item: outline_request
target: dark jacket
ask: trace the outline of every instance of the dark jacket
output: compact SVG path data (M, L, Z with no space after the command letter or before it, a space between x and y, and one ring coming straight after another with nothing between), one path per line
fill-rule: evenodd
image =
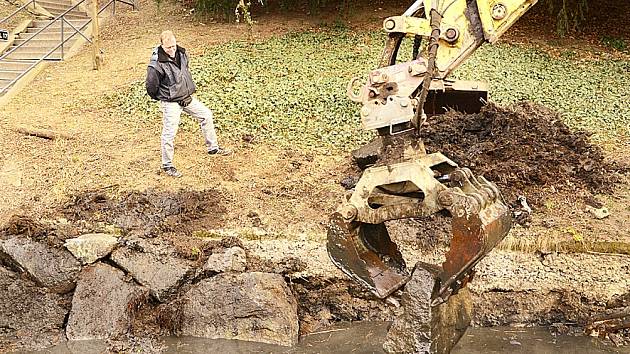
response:
M184 48L177 46L176 56L179 55L179 67L176 61L168 56L161 46L154 49L147 71L146 84L146 89L148 94L152 99L157 100L173 102L178 102L191 96L196 90L188 65L188 57Z

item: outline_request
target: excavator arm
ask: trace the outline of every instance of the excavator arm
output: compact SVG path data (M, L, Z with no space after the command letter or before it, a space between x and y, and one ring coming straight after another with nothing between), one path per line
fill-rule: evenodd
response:
M460 167L441 153L427 154L418 133L427 115L443 113L447 108L469 112L478 111L487 96L485 85L477 82L450 81L446 77L485 42L493 43L538 0L418 0L401 16L385 18L383 28L389 35L378 68L369 73L367 82L356 89L358 78L352 79L348 85L348 97L361 105L360 115L364 129L378 131L382 144L378 165L366 168L348 201L340 206L330 219L327 246L330 259L345 273L365 286L381 299L405 285L410 276L401 253L388 234L386 221L427 216L446 211L452 218L452 238L433 296L433 305L443 302L467 284L474 274L474 266L506 236L512 225L512 214L495 185L481 176L475 176L469 169ZM401 62L398 58L404 38L413 38L416 45L411 60ZM427 43L425 50L416 50L421 39Z
M354 77L348 85L348 93L351 100L362 104L361 114L364 130L380 129L411 121L420 113L432 114L444 112L443 108L451 108L470 113L478 110L481 106L480 101L487 100L486 84L478 82L451 81L446 78L477 49L486 42L493 43L526 12L535 4L536 0L418 0L401 16L390 17L384 20L383 28L389 34L378 68L369 73L368 81L355 94L354 87L359 79ZM410 61L399 63L399 56L403 40L410 37L428 41L427 50ZM431 99L421 99L423 90ZM423 110L416 110L417 105L423 106Z
M385 19L383 25L384 29L390 36L381 60L381 66L393 65L399 43L402 36L418 36L426 38L430 38L433 30L431 20L437 21L438 41L439 48L437 52L436 63L437 70L433 78L438 79L444 79L485 42L493 43L525 13L535 4L537 0L418 0L401 16L396 16Z

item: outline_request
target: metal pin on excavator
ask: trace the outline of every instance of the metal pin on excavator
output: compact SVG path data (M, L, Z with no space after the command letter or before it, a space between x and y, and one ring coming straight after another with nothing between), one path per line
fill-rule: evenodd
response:
M348 275L364 285L378 297L384 298L404 285L410 277L398 246L390 240L385 221L427 216L445 210L452 216L452 239L432 299L432 306L441 303L466 285L472 276L474 266L506 236L512 225L512 214L495 185L480 176L474 176L469 169L460 167L440 153L427 154L418 133L427 115L442 114L449 108L469 113L478 112L487 98L487 92L483 83L446 80L448 75L485 42L493 43L520 17L535 4L537 0L418 0L402 15L385 19L383 27L389 36L378 68L370 73L367 82L356 91L357 78L352 79L348 86L350 100L363 104L360 113L364 129L376 129L383 140L384 162L365 170L348 201L339 207L330 219L327 247L332 261ZM429 40L425 50L416 55L416 47L411 61L398 63L399 50L405 37Z

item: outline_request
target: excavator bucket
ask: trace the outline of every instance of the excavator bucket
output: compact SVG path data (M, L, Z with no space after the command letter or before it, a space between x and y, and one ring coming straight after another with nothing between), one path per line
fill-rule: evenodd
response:
M443 270L440 276L440 286L434 300L434 305L447 300L449 296L464 287L473 274L473 267L491 251L507 234L512 226L512 215L510 209L499 199L481 209L479 213L470 213L462 212L457 215L453 215L452 230L453 234L449 250L446 255L446 259L442 266Z
M388 207L387 218L381 220L392 220L432 214L440 210L448 210L452 218L452 237L433 296L433 305L440 304L464 287L472 277L474 266L482 259L507 235L512 225L512 212L506 204L496 186L481 176L474 176L468 168L443 169L448 172L448 188L435 181L441 188L427 188L429 179L415 181L412 186L423 186L421 199L414 199L418 203L417 208L409 208L408 196L405 203L399 203L400 195L390 195L398 198L384 198L382 208ZM365 220L380 220L374 215L381 209L374 209L368 203L372 194L365 191L376 189L383 193L389 190L367 187L382 186L401 179L396 177L396 171L413 171L412 176L421 176L426 166L420 158L415 164L403 163L389 165L387 169L377 168L365 172L349 202L357 203L343 205L331 217L328 232L328 252L334 264L352 278L364 285L378 297L384 298L404 285L410 277L401 254L396 244L391 240L384 222L372 225Z
M432 83L426 100L424 106L424 113L429 116L443 114L450 110L454 110L460 112L470 114L478 113L488 100L488 88L487 84L479 81L445 80L441 82Z
M327 246L329 255L333 263L349 276L365 286L373 293L380 298L384 298L401 287L409 280L410 276L406 269L406 265L396 245L391 240L384 224L371 224L356 222L348 222L338 213L333 213L328 230L328 242Z

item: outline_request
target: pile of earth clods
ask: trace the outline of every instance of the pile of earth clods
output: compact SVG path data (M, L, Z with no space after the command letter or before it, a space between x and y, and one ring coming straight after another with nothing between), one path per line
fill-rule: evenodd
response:
M552 190L579 194L598 193L611 193L616 183L620 181L620 174L629 171L627 167L606 159L601 148L591 143L589 139L590 133L583 131L573 131L563 123L560 114L545 107L528 102L521 102L504 108L493 104L486 105L479 114L466 114L452 111L444 115L430 117L420 133L428 152L441 152L461 166L470 168L476 175L482 175L499 186L507 200L513 200L519 195L525 195L533 205L543 202L542 196Z
M229 197L214 189L209 189L201 191L183 190L175 192L161 191L151 189L144 191L119 191L115 188L102 188L83 192L74 196L64 205L57 209L58 213L71 221L86 221L92 223L99 222L114 225L125 233L132 232L144 237L153 237L165 232L190 233L192 229L202 227L211 228L220 225L225 209L224 203L229 203Z

